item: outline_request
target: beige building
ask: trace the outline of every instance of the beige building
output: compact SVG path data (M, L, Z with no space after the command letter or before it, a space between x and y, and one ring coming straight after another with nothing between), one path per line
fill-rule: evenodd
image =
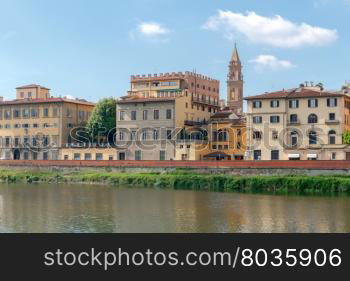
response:
M317 87L302 87L294 89L287 90L259 95L246 98L248 103L247 124L247 147L246 158L252 160L344 160L350 157L350 155L347 151L347 145L343 145L342 136L343 132L349 129L349 118L350 98L341 92L330 92L324 91Z
M219 110L219 81L199 74L188 72L182 73L170 73L151 75L131 76L131 88L127 95L117 102L117 142L119 153L118 160L166 160L175 159L175 149L176 143L181 137L180 132L186 128L192 128L201 124L205 124L210 118L210 116Z
M84 125L87 121L94 107L94 104L83 100L50 97L50 89L37 85L28 85L17 88L16 99L5 101L1 98L0 105L0 135L1 159L29 160L44 159L44 160L59 159L59 149L74 141L75 135L70 132L76 127Z
M117 160L118 158L118 152L115 148L109 147L95 147L87 146L76 144L77 145L72 145L68 148L61 148L60 150L59 159L62 160L70 160L83 161L88 160L103 161L108 161Z

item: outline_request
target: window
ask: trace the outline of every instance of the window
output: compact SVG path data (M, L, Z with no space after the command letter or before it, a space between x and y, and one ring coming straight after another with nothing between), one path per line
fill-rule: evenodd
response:
M34 135L32 138L32 146L35 147L37 146L37 139Z
M336 116L335 113L329 113L329 120L331 121L335 121L336 118L334 117Z
M43 144L44 146L48 146L49 144L49 136L44 136L43 139Z
M148 110L144 110L143 113L143 120L147 120L148 118Z
M10 137L6 137L5 140L5 146L8 147L9 147L11 142L11 138Z
M317 144L317 133L314 131L310 131L309 134L309 143L310 145L314 145Z
M109 161L113 161L114 159L113 155L109 155L108 159Z
M293 146L297 146L298 144L298 133L296 131L292 131L294 132L291 132L291 145Z
M271 100L270 103L271 108L275 108L279 107L279 100Z
M19 146L20 142L20 141L19 137L15 137L14 140L14 146L17 147Z
M271 160L279 160L279 150L272 150L271 153Z
M29 154L26 150L23 154L24 156L24 160L28 160L29 158Z
M142 152L140 151L135 151L135 160L138 161L142 160Z
M11 111L9 110L5 110L4 115L5 119L10 119L11 117Z
M156 130L153 130L153 138L154 140L158 140L159 139L159 135L158 130L154 129Z
M166 112L166 119L170 120L171 118L172 120L172 110L171 109L167 109Z
M253 139L261 139L262 137L262 132L260 131L254 131L253 134Z
M34 118L38 117L38 109L32 108L31 111L31 117Z
M20 118L20 110L17 110L17 109L13 111L13 114L14 118Z
M334 153L331 153L331 160L336 160L336 152L332 152Z
M166 131L167 137L167 139L170 140L172 139L172 130L168 130Z
M236 146L238 150L241 149L241 142L237 142L237 146Z
M272 139L276 140L277 138L278 140L278 132L277 131L273 131L272 134Z
M38 124L36 123L34 123L33 126L33 128L38 128Z
M48 152L43 152L43 160L48 160Z
M64 156L64 160L69 160L69 156L65 154ZM33 159L34 157L34 152L33 154Z
M49 109L48 108L44 108L43 112L43 116L45 117L49 117ZM81 120L80 115L80 111L79 113L79 117Z
M291 114L290 117L290 123L297 123L298 121L298 115L296 114Z
M261 108L262 106L262 102L260 101L253 101L253 108Z
M32 158L33 160L37 160L37 156L38 156L37 152L33 152L32 154ZM64 160L65 160L68 160L68 155L67 155L64 155ZM66 156L67 156L67 159L66 158Z
M309 124L313 124L318 122L318 119L317 115L313 114L310 114L308 118L308 122Z
M29 110L30 109L23 109L22 112L22 117L24 118L28 118L30 113Z
M310 108L314 108L318 107L318 100L316 99L309 99L308 102L308 107Z
M160 160L162 161L166 160L166 151L160 151Z
M53 108L53 117L58 117L58 108Z
M228 150L229 148L229 146L228 145L224 145L224 150Z
M253 122L254 124L258 124L262 123L262 116L253 116Z
M289 100L289 108L299 108L299 100Z
M254 153L254 160L261 160L261 150L255 150Z
M329 131L328 135L329 137L329 144L336 144L336 132L334 130L330 130L332 131Z
M80 160L80 153L74 153L74 160Z
M330 107L337 107L337 98L328 98L327 101L327 106Z
M120 111L119 114L119 119L120 121L124 121L125 119L125 111Z
M137 118L137 112L136 111L132 111L131 114L131 120L135 121Z
M241 129L237 129L237 136L241 136Z
M124 140L125 136L124 132L119 132L119 140L122 141Z
M32 96L32 92L28 92L28 98L31 98Z
M96 153L96 155L95 156L97 161L102 161L103 159L103 154L101 153Z
M135 140L136 138L136 131L131 131L130 136L130 140Z
M279 123L280 121L280 116L270 116L270 123Z
M159 120L159 110L154 110L154 120Z
M148 136L147 131L145 128L142 132L142 140L147 140Z

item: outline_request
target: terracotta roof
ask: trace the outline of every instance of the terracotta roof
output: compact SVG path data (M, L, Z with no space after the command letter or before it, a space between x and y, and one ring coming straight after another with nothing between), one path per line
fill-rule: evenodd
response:
M5 101L0 102L0 105L15 105L26 104L45 103L57 103L61 102L72 103L77 104L90 105L94 106L96 104L87 101L81 100L77 100L62 98L46 98L44 99L20 99Z
M135 103L139 103L156 102L164 102L173 101L176 99L174 98L138 98L136 99L129 99L117 101L117 104Z
M267 93L259 95L247 97L246 96L245 100L260 99L273 99L288 98L286 99L299 98L319 97L340 96L344 96L344 94L340 92L334 92L320 91L304 88L294 88L296 89L285 90L274 92Z
M22 89L33 88L37 88L39 87L43 89L50 90L50 89L40 85L34 84L28 84L30 85L26 85L15 88L18 89Z

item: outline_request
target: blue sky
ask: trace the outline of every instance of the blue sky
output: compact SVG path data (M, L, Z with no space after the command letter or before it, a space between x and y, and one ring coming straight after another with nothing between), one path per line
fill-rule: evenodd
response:
M350 80L350 34L349 30L350 0L195 0L191 1L177 0L73 0L0 0L0 94L8 99L14 97L14 87L34 82L50 87L54 95L69 95L95 101L106 96L119 97L129 89L129 75L192 70L221 80L221 96L226 97L226 84L227 64L236 40L244 67L245 83L245 96L283 88L294 87L305 81L323 82L328 89L339 89L346 80Z

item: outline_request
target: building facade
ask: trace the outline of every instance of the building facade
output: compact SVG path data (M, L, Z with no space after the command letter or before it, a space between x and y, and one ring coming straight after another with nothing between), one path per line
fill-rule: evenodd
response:
M118 160L172 160L176 158L175 152L176 146L176 142L181 139L181 131L187 128L190 130L198 125L207 123L211 115L219 110L219 81L199 74L188 72L182 73L169 73L153 75L131 76L131 88L127 95L117 102L117 144L119 152Z
M28 160L55 160L59 159L59 149L74 141L74 135L72 131L75 127L84 125L87 121L95 105L86 101L51 97L49 89L38 85L30 85L17 88L16 100L0 101L0 135L1 159Z
M251 160L344 160L349 157L347 145L343 144L342 136L344 131L349 131L349 116L350 98L341 92L330 92L324 91L317 87L302 87L294 89L287 90L259 95L246 98L248 103L247 124L247 147L246 158Z

